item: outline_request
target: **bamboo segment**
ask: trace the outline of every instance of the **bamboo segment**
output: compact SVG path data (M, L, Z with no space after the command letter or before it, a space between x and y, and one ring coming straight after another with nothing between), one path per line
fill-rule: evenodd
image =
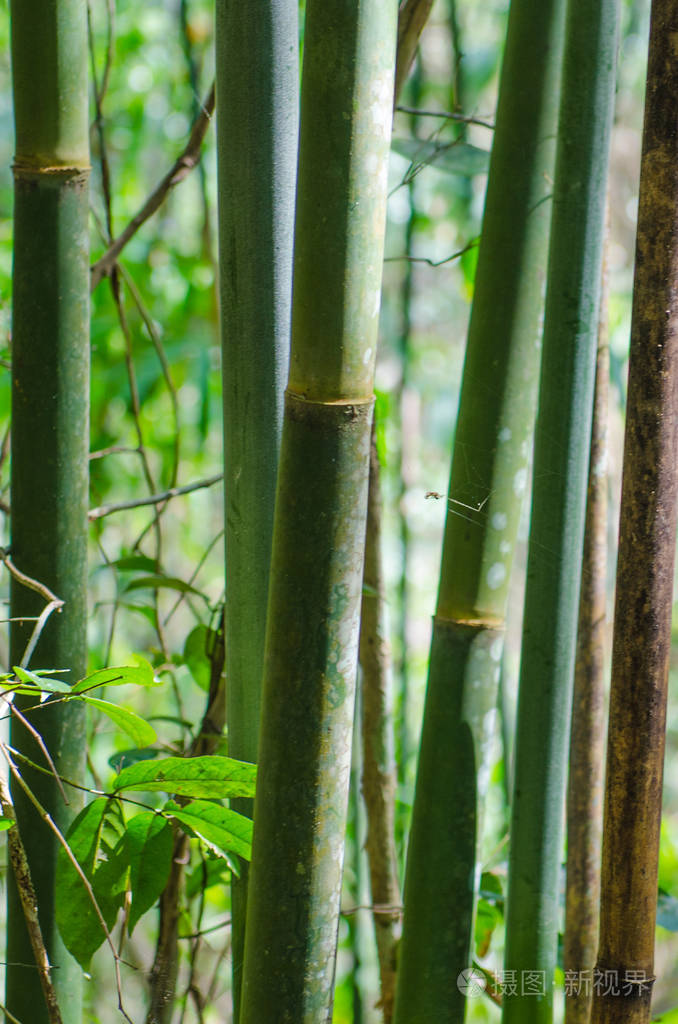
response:
M85 0L23 0L12 4L12 58L16 132L12 346L11 544L13 561L22 572L48 586L65 603L62 613L47 620L30 667L68 669L67 680L74 682L86 675L86 569L88 478L89 303L87 38ZM55 840L18 787L13 787L13 799L38 899L39 918L50 962L58 968L52 976L65 1023L81 1024L81 969L65 950L55 925L54 904ZM44 1024L48 1019L46 1008L36 1003L35 987L27 981L33 957L15 887L8 884L7 1008L19 1019ZM59 774L77 779L84 775L85 733L81 708L49 703L29 716L51 752ZM78 795L69 794L70 806L64 804L53 778L25 770L23 775L63 831L81 804ZM12 579L11 617L39 616L45 604L40 596ZM11 664L20 665L34 622L13 622L10 639ZM45 760L25 728L12 720L11 744L41 765Z
M540 320L544 291L564 2L556 0L539 4L512 0L485 210L453 456L437 610L434 620L429 675L405 887L405 916L399 960L395 1019L398 1024L461 1024L466 1000L456 981L469 963L474 911L474 883L480 812L489 770L487 743L492 731L509 579L530 452L539 364Z
M503 999L503 1024L550 1024L553 1016L553 992L558 926L558 878L562 855L562 823L581 560L599 306L608 156L614 97L618 9L617 0L569 0L567 19L541 377L534 457L534 481L523 634L512 809L505 966L518 983Z
M298 0L250 0L244 5L233 0L219 0L216 6L217 101L220 277L224 435L225 535L226 558L227 716L230 755L246 761L257 761L266 610L278 456L282 421L284 388L288 370L292 287L292 248L297 151L298 91ZM242 861L240 877L232 882L234 1019L237 1023L244 939L248 865ZM234 801L234 808L251 817L253 801Z
M362 745L362 789L366 810L367 832L365 845L369 863L371 900L375 908L373 916L379 964L381 992L380 1003L385 1024L391 1024L394 1009L397 946L401 932L400 892L395 841L395 811L396 777L392 712L392 676L385 610L386 606L385 587L381 548L381 527L382 507L376 434L373 423L371 443L364 573L360 626L359 657L361 669Z
M597 357L586 515L573 696L567 801L567 865L564 949L566 1024L588 1024L590 1018L593 972L597 955L600 890L600 863L602 840L602 811L604 787L605 722L605 657L607 586L607 425L609 374L609 354L607 325L606 272L604 267Z
M678 82L674 45L678 28L678 4L666 0L652 3L638 222L615 611L604 824L601 909L598 971L613 982L595 991L592 1020L597 1024L645 1024L649 1021L653 976L658 857L676 524L676 466L678 462L678 338L676 310L677 250L675 229L678 200L678 138L675 131L675 98Z
M350 761L364 544L373 379L379 309L388 156L391 124L397 10L389 0L307 0L302 89L300 158L295 237L292 347L279 468L266 637L263 708L240 1021L244 1024L312 1024L330 1020Z

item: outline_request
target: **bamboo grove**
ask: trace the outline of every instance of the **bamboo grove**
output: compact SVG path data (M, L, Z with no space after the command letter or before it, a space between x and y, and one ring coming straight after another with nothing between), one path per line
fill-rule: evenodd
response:
M656 925L678 932L678 847L673 776L675 701L670 692L678 439L677 308L676 0L512 0L491 13L465 0L152 0L12 0L0 19L11 53L12 231L0 236L0 279L12 296L3 345L5 431L0 446L0 505L8 601L0 807L8 847L4 1019L15 1024L204 1024L481 1024L643 1024L678 1021L678 974ZM637 216L632 173L625 203L629 259L620 273L620 196L636 138L641 167Z

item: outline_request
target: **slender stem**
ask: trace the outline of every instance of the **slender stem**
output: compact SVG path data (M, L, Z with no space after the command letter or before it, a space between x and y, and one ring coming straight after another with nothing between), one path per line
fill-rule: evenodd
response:
M678 329L675 282L678 278L676 211L678 207L678 138L675 131L675 96L678 85L678 68L671 52L678 28L678 6L668 0L656 0L652 3L637 235L614 625L604 822L600 935L597 969L614 972L616 983L608 992L594 992L592 1021L596 1024L645 1024L650 1020L653 975L658 861L676 528L676 466L678 458Z
M568 7L555 181L538 414L535 435L533 492L516 734L505 965L519 979L518 990L504 993L503 1024L548 1024L552 1021L559 916L558 883L562 854L562 828L577 621L598 328L609 148L614 100L618 15L618 0L570 0ZM521 981L526 976L536 979L538 998L523 997Z
M564 4L561 0L535 5L525 0L513 0L511 5L469 333L452 460L448 506L405 883L405 911L399 963L395 1020L399 1024L462 1024L465 999L456 982L460 972L469 966L474 916L474 880L492 732L510 574L526 478L536 399L539 338L549 224Z
M73 682L86 674L88 443L89 421L89 138L87 54L87 14L85 0L16 0L11 4L12 62L16 140L14 167L15 188L12 341L11 535L12 559L26 576L41 583L64 603L58 615L50 614L57 606L15 576L11 581L10 664L18 664L30 652L32 667L68 669ZM55 966L54 983L65 1024L81 1024L82 971L64 947L56 927L54 908L55 836L38 816L13 775L10 788L37 898L39 919L49 960ZM80 778L84 770L84 708L48 702L26 714L52 756L59 775ZM8 896L7 1006L18 1019L44 1024L47 1009L37 1006L24 970L10 964L31 962L32 952L16 887L10 882ZM30 786L63 833L79 807L78 798L65 805L52 775L40 776L27 770ZM11 725L11 744L24 753L41 757L33 737L14 715ZM41 615L36 633L30 618ZM25 698L16 698L21 711Z
M564 954L566 1008L566 1024L589 1024L592 990L586 979L592 979L598 948L598 933L605 740L605 679L607 576L607 429L609 358L607 319L607 270L604 266L592 426L586 515L572 713L567 804L567 867Z

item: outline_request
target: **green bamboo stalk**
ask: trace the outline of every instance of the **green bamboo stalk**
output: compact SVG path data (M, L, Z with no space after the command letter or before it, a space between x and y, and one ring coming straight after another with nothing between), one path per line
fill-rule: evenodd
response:
M387 170L392 104L397 10L388 0L307 0L302 88L300 160L295 237L292 347L277 489L264 674L264 695L240 1024L259 1024L263 1021L309 1024L330 1019L350 760L364 540L373 380L379 308Z
M678 335L675 305L677 180L678 144L675 129L675 100L678 78L672 47L678 28L678 7L673 1L657 0L652 4L636 253L613 647L604 821L600 939L597 968L614 984L603 984L594 993L592 1020L597 1024L648 1024L653 978L658 859L676 526Z
M562 855L562 824L574 660L598 323L609 144L614 100L618 11L618 0L570 0L568 5L545 322L538 414L535 434L534 479L517 722L505 958L506 972L515 972L517 985L504 993L503 1014L504 1024L551 1024L558 925L558 877Z
M11 6L11 37L16 138L14 171L15 185L12 347L11 541L13 561L22 572L48 586L65 603L62 613L47 620L30 666L70 670L67 679L74 682L86 674L86 569L88 478L89 297L88 182L89 172L86 7L84 0L15 0ZM56 846L53 835L37 817L20 789L13 785L13 800L37 895L40 924L50 962L55 965L54 984L65 1024L81 1024L81 969L64 948L56 928L54 911ZM15 886L8 884L7 1008L17 1019L45 1024L48 1011L36 1001L32 952ZM84 774L85 730L80 710L62 703L30 713L32 724L39 730L60 773L75 780ZM71 793L66 807L52 778L25 771L26 780L63 831L81 802ZM39 615L45 600L13 578L11 589L11 615L18 618ZM10 639L11 664L20 664L34 623L13 622ZM41 764L44 758L24 727L12 720L11 745Z
M278 457L289 354L292 284L292 248L296 173L299 71L297 0L219 0L216 6L216 59L220 280L224 433L227 677L227 719L230 756L247 761L257 761L266 612ZM238 1020L247 894L248 864L242 863L240 876L232 883L234 1021ZM232 804L241 813L252 816L252 800Z
M488 772L486 742L491 734L511 566L527 470L535 406L548 231L564 3L560 0L538 4L512 0L475 287L452 463L450 490L406 877L404 927L399 960L395 1021L399 1024L446 1024L463 1020L464 998L456 979L469 962L474 910L474 879L479 818Z
M567 865L564 949L566 1024L588 1024L590 1017L593 972L597 956L604 779L605 725L605 658L607 587L607 435L609 356L607 317L607 269L604 265L603 274L591 441L573 698L567 800Z

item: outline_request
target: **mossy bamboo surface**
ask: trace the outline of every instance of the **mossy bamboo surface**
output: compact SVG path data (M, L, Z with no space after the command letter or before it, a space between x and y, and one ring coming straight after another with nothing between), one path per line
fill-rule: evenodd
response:
M608 479L607 418L608 414L609 358L607 319L607 273L604 267L598 344L583 556L572 711L567 801L567 844L566 913L563 955L566 983L566 1024L588 1024L590 1017L593 971L598 951L598 936L606 716L605 677L607 582L607 495Z
M292 251L298 132L299 76L297 0L250 0L244 5L233 0L218 0L216 7L217 102L220 280L224 430L225 539L226 556L227 718L230 756L249 761L257 761L266 612L278 457L289 355L292 287ZM246 908L248 865L242 862L240 877L232 882L234 1018L237 1022ZM232 806L251 817L254 802L242 800Z
M11 538L13 561L21 571L48 586L64 603L63 611L47 620L30 667L68 669L67 679L74 682L86 674L86 584L89 349L88 130L86 7L84 0L23 0L11 4L11 41L16 134L12 346ZM81 969L64 949L56 928L54 910L55 839L16 785L12 794L38 900L40 922L50 961L56 968L53 978L64 1022L81 1024ZM31 982L33 957L16 890L9 884L6 1006L17 1019L43 1024L49 1019ZM68 778L81 779L84 769L84 721L77 708L48 704L30 716L50 751L58 771ZM64 830L81 803L72 792L66 807L52 778L25 771L25 778L58 824ZM42 597L13 580L11 590L11 616L38 616L45 604ZM34 623L13 622L10 640L11 664L20 664ZM11 744L41 764L44 758L24 727L12 720Z
M562 856L562 825L575 647L598 324L607 170L615 84L618 0L570 0L568 7L559 128L539 404L535 435L534 480L524 619L513 789L505 966L518 979L515 991L504 993L503 1024L550 1024L553 1018L553 992L558 926L558 878Z
M548 235L564 2L555 0L537 5L513 0L510 12L475 289L454 446L438 601L435 619L406 878L404 927L399 958L395 1020L400 1024L449 1024L463 1021L464 998L456 979L469 962L474 909L474 882L479 815L488 776L486 741L491 737L511 566L527 472L535 408Z
M379 308L387 170L392 108L397 9L389 0L310 0L307 4L302 88L300 156L295 235L292 346L278 478L266 639L262 720L240 1024L314 1024L331 1019L341 877L350 762L364 544L373 379Z
M675 103L678 75L673 42L678 34L678 5L664 0L652 3L637 238L614 628L604 823L600 934L597 969L611 972L615 983L594 994L592 1020L596 1024L648 1024L653 978L658 859L676 526L676 466L678 462L678 355L676 210L678 206L678 139L675 128Z

